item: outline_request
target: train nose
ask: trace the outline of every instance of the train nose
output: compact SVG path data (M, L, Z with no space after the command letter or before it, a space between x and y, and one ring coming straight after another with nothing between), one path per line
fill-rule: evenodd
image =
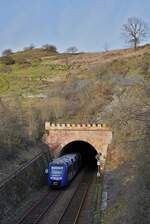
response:
M52 183L52 187L60 187L61 185L61 181L55 180L53 180Z

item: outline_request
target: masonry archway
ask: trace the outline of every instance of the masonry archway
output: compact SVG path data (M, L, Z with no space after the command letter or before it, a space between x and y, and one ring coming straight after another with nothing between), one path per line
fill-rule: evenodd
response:
M77 141L72 141L64 146L60 152L60 156L63 155L73 153L80 153L82 158L83 165L85 166L92 167L96 167L96 161L95 157L98 152L97 151L91 144L85 141L79 140L75 140Z
M107 153L108 144L110 144L112 139L112 130L104 124L54 124L49 122L45 122L45 134L43 137L44 142L49 146L50 153L52 158L57 158L62 152L64 153L78 151L76 147L83 148L84 148L84 150L80 150L84 156L84 158L87 158L87 163L88 161L88 155L90 154L92 158L98 153L102 153L101 160L101 164L105 164L106 157ZM83 151L87 151L88 152L83 152Z

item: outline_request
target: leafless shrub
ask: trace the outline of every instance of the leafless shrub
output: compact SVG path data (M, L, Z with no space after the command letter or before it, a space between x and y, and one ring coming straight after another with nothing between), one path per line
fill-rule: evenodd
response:
M57 50L56 46L48 44L46 44L41 47L47 51L54 52L55 52L56 54Z
M9 56L13 53L11 49L6 49L2 52L2 56Z

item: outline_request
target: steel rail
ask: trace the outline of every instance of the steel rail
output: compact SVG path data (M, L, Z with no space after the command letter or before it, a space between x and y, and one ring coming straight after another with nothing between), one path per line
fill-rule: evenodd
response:
M10 181L18 175L26 168L29 166L43 155L44 155L43 152L39 152L35 157L28 161L26 163L22 165L11 174L4 178L2 180L0 183L0 190L3 186L4 188L4 185Z
M47 211L56 201L59 196L60 196L61 192L62 191L51 191L47 193L39 200L39 201L26 211L26 213L18 220L17 224L37 224Z
M57 224L69 224L67 223L76 224L78 221L78 219L80 215L82 208L84 204L85 199L89 189L91 180L91 175L93 178L93 175L87 173L89 172L87 170L84 175L87 175L86 179L85 176L83 177L74 193L71 198L67 205L64 209L62 214L57 222ZM74 216L76 217L73 217L73 213L74 211L73 207L73 203L75 203L77 210ZM67 221L67 216L73 220L71 220ZM70 210L68 209L72 210L70 211L70 215L66 213ZM77 201L77 202L74 201L78 200Z

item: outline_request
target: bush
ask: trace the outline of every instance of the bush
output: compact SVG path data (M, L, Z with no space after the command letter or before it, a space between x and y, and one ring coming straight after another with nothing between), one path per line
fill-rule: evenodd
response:
M1 57L1 62L6 65L11 65L15 64L15 60L10 56L5 56Z
M55 52L56 54L57 50L56 46L48 44L46 44L41 47L48 51Z
M13 53L11 49L5 49L2 53L3 56L8 56L12 54Z

